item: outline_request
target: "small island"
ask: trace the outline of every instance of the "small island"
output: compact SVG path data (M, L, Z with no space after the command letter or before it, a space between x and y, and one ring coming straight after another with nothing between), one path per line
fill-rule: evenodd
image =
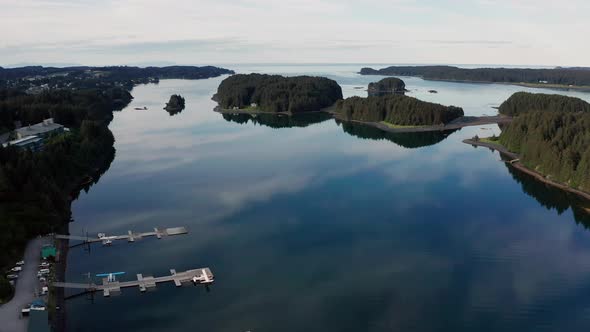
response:
M543 88L573 89L586 91L590 91L590 70L583 68L563 68L559 67L551 69L502 68L479 68L469 69L452 66L392 66L380 69L363 68L359 71L361 75L406 76L413 76L420 77L427 80L438 80L458 82L501 83Z
M229 77L222 81L213 99L219 103L218 111L236 113L242 112L257 113L292 114L310 112L317 112L334 104L337 100L342 99L342 89L335 81L327 78L306 76L286 77L275 75L253 74L237 74Z
M499 109L501 114L514 116L513 121L503 127L502 133L499 137L485 138L476 137L463 142L476 146L484 146L498 151L509 159L511 165L520 170L546 183L571 192L590 200L590 131L590 104L578 98L559 95L537 94L520 92L515 94L502 104Z
M391 78L386 78L379 81L375 83L370 83L368 87L368 96L384 96L388 95L397 94L404 95L406 91L406 85L404 81L398 78L390 77Z
M175 94L171 96L169 101L166 105L164 109L172 116L181 112L185 107L185 100L182 96Z

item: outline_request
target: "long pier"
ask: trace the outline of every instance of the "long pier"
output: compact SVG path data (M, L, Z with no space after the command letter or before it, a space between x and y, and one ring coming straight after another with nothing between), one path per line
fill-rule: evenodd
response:
M145 237L155 236L159 239L166 236L182 235L189 233L185 227L174 227L172 228L167 228L163 230L156 228L155 227L153 231L140 233L135 233L129 230L127 234L121 235L108 236L105 234L100 234L96 237L79 236L71 235L55 235L55 239L70 240L76 240L83 241L82 243L74 245L75 246L101 242L104 244L109 244L113 241L120 240L126 240L129 242L134 242L141 239Z
M86 292L93 292L102 291L105 298L120 293L122 288L138 287L142 293L148 290L155 288L158 283L173 282L177 288L185 284L193 283L194 284L208 285L214 283L214 275L208 267L190 270L181 272L177 272L173 269L170 270L170 275L161 277L145 276L141 274L137 274L137 280L127 281L119 281L106 277L102 279L102 284L88 283L55 282L51 284L54 287L63 288L82 289Z

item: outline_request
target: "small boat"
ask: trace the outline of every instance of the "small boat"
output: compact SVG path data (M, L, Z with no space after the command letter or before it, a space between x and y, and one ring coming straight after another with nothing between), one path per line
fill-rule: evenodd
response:
M143 106L145 107L136 107L133 109L138 110L147 110L147 107Z
M438 91L436 90L430 90L427 92L432 93L438 93Z

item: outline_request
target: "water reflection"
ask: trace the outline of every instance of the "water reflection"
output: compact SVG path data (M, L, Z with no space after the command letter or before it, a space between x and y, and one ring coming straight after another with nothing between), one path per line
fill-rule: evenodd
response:
M313 113L300 114L291 116L286 115L262 114L246 114L242 113L238 114L232 114L224 113L223 118L229 122L235 122L241 124L245 124L249 122L273 128L281 128L304 127L323 122L332 118L330 114L322 112L315 112Z
M417 148L434 145L442 141L457 130L422 132L398 133L387 132L371 126L354 122L348 122L336 120L337 124L342 126L342 129L347 133L353 136L365 139L378 140L387 140L406 148Z
M571 207L576 223L583 225L586 229L590 229L590 203L576 195L549 185L537 180L530 175L520 171L508 164L505 165L514 179L522 186L523 192L534 198L543 206L550 210L555 209L560 215Z
M360 123L335 120L338 125L348 134L355 137L374 140L387 140L405 148L417 148L434 145L442 141L457 130L438 131L428 132L394 133L384 131L374 127ZM282 128L305 127L332 119L332 117L329 113L317 112L290 116L286 115L262 114L249 114L239 113L233 114L227 113L221 114L226 121L242 124L250 123L266 126L272 128Z

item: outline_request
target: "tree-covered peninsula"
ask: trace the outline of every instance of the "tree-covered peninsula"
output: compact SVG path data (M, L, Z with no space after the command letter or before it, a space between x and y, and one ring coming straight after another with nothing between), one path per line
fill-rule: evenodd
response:
M425 79L473 82L521 83L526 83L543 86L543 85L580 86L590 86L590 71L582 68L527 69L519 68L481 68L469 69L450 66L393 66L380 69L366 68L362 68L360 74L365 75L404 76L418 76Z
M367 98L353 97L338 101L335 105L334 110L337 117L347 120L352 120L366 122L386 122L393 125L406 126L428 126L446 124L464 115L462 108L451 106L445 106L438 104L422 101L415 98L401 95L388 95L386 96L376 97L372 96Z
M565 111L559 107L555 109L525 112L515 117L511 123L504 128L499 141L509 150L518 154L523 165L542 174L548 179L566 184L570 187L590 192L590 112L581 110L577 112Z
M368 96L382 96L394 94L405 94L406 90L405 88L406 86L404 81L398 78L392 77L388 78L385 78L377 82L370 83L368 87Z
M222 109L251 109L266 112L272 112L299 113L317 111L332 105L338 100L342 98L342 91L340 86L333 80L321 77L300 76L294 77L285 77L277 75L249 74L241 74L231 76L222 81L213 99L218 102Z
M590 104L581 99L562 95L552 94L543 94L535 93L519 92L514 94L499 106L499 113L508 116L516 116L523 113L531 111L549 111L572 112L590 112Z

